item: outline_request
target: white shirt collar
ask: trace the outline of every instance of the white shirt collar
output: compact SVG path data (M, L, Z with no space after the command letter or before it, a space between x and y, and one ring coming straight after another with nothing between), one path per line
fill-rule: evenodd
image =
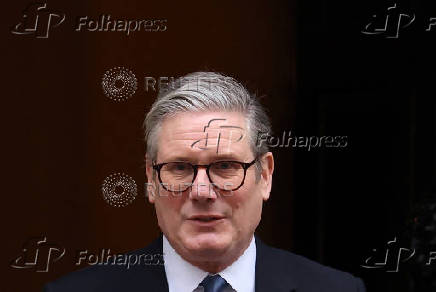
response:
M163 245L164 265L169 288L169 292L191 292L198 287L201 282L208 274L208 272L202 270L183 259L173 248L165 236L163 234ZM237 292L255 292L255 277L256 247L254 237L254 235L248 247L240 257L232 264L219 273Z

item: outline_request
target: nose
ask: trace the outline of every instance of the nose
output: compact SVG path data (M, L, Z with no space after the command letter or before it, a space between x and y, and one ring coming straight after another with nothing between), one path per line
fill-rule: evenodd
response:
M214 189L209 179L205 168L201 166L198 170L197 175L190 189L190 192L189 197L194 200L201 201L209 201L214 200L217 198L217 194Z

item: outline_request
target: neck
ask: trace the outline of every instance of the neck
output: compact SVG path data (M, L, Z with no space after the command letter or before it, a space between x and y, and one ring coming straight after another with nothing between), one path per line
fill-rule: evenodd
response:
M193 262L192 264L196 266L204 271L209 272L207 273L215 274L219 273L232 264L236 259L231 262L224 263L214 262Z
M214 257L213 260L208 259L204 260L194 261L181 255L184 259L193 265L208 273L215 274L219 273L229 266L233 264L246 250L252 241L250 240L243 245L234 252L223 256Z

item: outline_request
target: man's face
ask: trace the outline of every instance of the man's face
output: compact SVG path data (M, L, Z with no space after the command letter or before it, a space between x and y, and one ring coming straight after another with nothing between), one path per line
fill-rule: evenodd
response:
M238 257L248 245L261 218L262 202L268 199L271 187L271 181L273 169L273 160L271 152L260 157L263 166L261 173L256 172L256 164L247 169L244 184L238 189L234 191L224 191L216 189L211 185L204 167L200 167L192 187L181 193L170 192L159 186L155 194L149 196L150 203L154 202L159 225L162 231L179 254L191 263ZM229 161L252 162L255 158L250 147L245 117L239 112L188 112L177 114L164 120L161 126L158 136L158 147L156 164L170 162L186 161L194 165L205 165L219 161ZM147 158L147 171L148 183L158 186L159 182L156 172L153 179L151 163Z

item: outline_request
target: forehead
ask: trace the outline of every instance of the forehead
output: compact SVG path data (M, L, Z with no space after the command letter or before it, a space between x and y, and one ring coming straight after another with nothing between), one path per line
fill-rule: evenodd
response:
M183 159L202 161L218 158L224 158L245 159L251 157L246 119L243 113L235 112L182 112L166 118L162 123L158 135L158 149L157 154L159 161L164 161Z

